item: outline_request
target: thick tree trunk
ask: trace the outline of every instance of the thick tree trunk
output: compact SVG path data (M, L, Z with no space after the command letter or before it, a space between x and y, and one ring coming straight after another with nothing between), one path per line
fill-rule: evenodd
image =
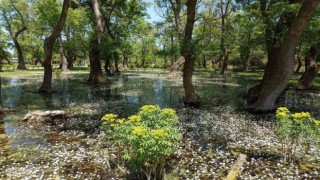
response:
M17 69L26 69L25 61L24 58L22 50L20 45L16 37L13 37L12 39L14 43L15 47L17 51L18 57L18 64Z
M63 46L63 44L62 39L60 34L58 38L57 38L59 45L59 52L61 60L61 67L64 72L69 71L68 69L68 65L67 58L65 56L65 52Z
M106 81L103 76L101 67L100 56L100 51L101 35L104 31L106 26L106 23L100 11L100 7L98 1L99 0L92 0L92 9L94 13L96 22L96 28L97 28L94 36L91 40L90 53L89 51L90 65L90 73L89 78L86 82L96 84L99 83L105 83Z
M187 6L187 20L186 24L185 33L181 50L183 56L185 60L183 72L183 83L185 92L185 96L184 103L187 105L195 106L199 106L199 99L196 95L194 85L193 87L192 79L194 68L195 55L194 50L194 45L192 41L192 36L194 25L195 20L196 8L197 0L188 0L186 4Z
M318 55L320 51L320 46L316 46L310 48L305 58L305 71L299 80L297 84L296 89L300 90L309 89L312 85L315 78L319 70L319 67L316 61Z
M38 90L38 92L46 92L51 93L53 92L52 85L52 52L55 41L57 39L61 32L68 14L68 12L69 4L70 0L64 0L63 2L61 14L58 22L53 30L52 34L44 40L44 51L45 55L44 60L43 66L44 64L44 76L42 84Z
M268 57L268 61L264 75L260 87L259 91L258 98L251 108L255 111L268 111L274 109L274 104L276 100L286 87L291 76L293 72L294 64L294 58L296 46L300 37L308 22L312 14L316 8L319 2L318 0L305 0L298 14L292 23L284 38L284 39L278 50L272 52Z
M105 83L106 81L103 76L100 59L100 48L99 50L100 44L100 35L96 33L96 35L91 39L90 46L89 56L90 62L90 71L89 78L87 81L88 83L97 84L101 83Z

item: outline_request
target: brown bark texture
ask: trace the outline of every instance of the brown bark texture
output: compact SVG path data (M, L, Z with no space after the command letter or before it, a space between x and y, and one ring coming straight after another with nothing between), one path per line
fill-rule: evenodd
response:
M180 58L179 60L174 63L171 67L170 72L169 74L172 75L176 74L181 66L185 63L185 59L184 58Z
M196 8L197 0L188 0L186 4L187 4L187 19L184 38L182 44L181 53L185 60L183 72L183 82L185 93L184 103L187 105L194 106L199 106L199 99L196 95L194 85L193 87L192 79L194 68L195 55L194 51L195 51L193 42L192 41L192 36L194 25L195 20Z
M44 67L44 76L43 81L39 89L38 88L38 92L44 92L51 93L53 92L52 85L52 52L55 41L59 36L61 32L65 22L68 14L69 4L70 0L64 0L63 2L62 9L59 20L53 30L51 35L46 38L45 37L44 44L44 54L45 52L43 65Z
M61 60L61 67L62 71L67 72L65 71L69 71L68 68L68 64L67 59L65 55L65 51L64 51L62 39L60 34L58 38L57 38L59 45L59 52Z
M101 35L104 31L106 26L106 23L100 10L100 8L98 0L92 0L92 9L95 16L96 26L96 31L94 37L91 39L90 46L89 56L90 60L90 71L89 78L86 82L96 84L101 83L105 83L106 81L104 77L103 77L100 59L100 53Z
M318 55L320 51L320 44L317 46L311 47L308 52L305 58L305 71L299 80L295 88L295 89L300 90L310 89L316 76L319 70L319 67L316 61Z
M277 50L268 51L268 61L262 81L260 87L257 100L255 102L251 107L254 111L268 111L274 109L274 104L276 100L286 87L291 76L293 72L294 64L294 59L295 51L298 41L308 22L311 16L315 10L319 2L318 0L305 0L302 5L297 15L294 19L289 28L282 42Z

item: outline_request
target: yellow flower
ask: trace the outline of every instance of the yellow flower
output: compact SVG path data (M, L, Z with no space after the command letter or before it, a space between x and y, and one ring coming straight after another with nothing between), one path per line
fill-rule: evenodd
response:
M279 107L276 112L276 114L282 112L287 113L291 112L285 107Z
M318 120L314 120L314 123L318 126L320 126L320 121Z
M276 115L277 118L281 119L285 119L287 117L287 113L283 112L277 112Z
M117 119L116 122L121 125L124 124L124 119L123 118L121 119Z
M168 132L167 134L163 129L158 129L160 130L152 130L151 133L152 137L156 139L159 139L163 137L167 137L168 136Z
M108 121L112 122L116 120L115 119L119 116L115 114L107 114L103 116L101 120L104 121Z
M144 105L146 106L142 106L140 109L141 112L153 112L159 109L159 106L153 105Z
M172 109L166 108L162 110L161 113L165 115L175 115L176 113L176 111Z
M141 116L139 115L133 115L129 117L127 122L128 124L132 123L137 124L141 122Z
M295 113L291 115L293 119L298 120L305 120L309 118L311 118L310 113L308 112L303 112L299 113Z
M147 133L147 129L145 127L141 126L134 126L132 132L133 135L142 136L143 136Z

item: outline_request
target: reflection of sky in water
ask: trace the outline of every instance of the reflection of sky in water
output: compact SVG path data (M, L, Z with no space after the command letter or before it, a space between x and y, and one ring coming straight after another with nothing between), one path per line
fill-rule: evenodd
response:
M181 103L184 91L182 84L182 79L167 79L166 74L147 74L125 73L120 76L116 76L109 78L110 84L106 84L95 86L84 83L87 78L87 74L65 75L56 77L53 86L57 92L49 95L34 93L40 85L42 80L42 76L13 77L7 78L2 78L3 89L2 90L2 96L3 104L7 107L15 109L14 116L7 116L5 128L8 134L14 134L21 130L17 129L12 123L7 123L15 117L20 118L28 112L33 110L62 109L67 108L72 104L76 106L79 105L95 103L99 105L93 107L97 109L98 114L93 114L88 119L96 119L104 114L113 112L125 117L137 112L142 105L149 104L159 104L162 108L167 107L177 109ZM195 78L194 81L197 95L201 98L201 108L209 110L213 110L217 107L227 107L234 110L243 109L244 100L244 96L248 88L252 86L254 82L248 81L240 77L240 78L217 79L203 78ZM287 93L285 97L281 100L282 105L303 110L310 111L319 117L319 105L318 98L314 98L318 93L305 95L294 93ZM24 136L17 143L44 143L30 137L30 136ZM80 117L79 121L85 121L89 117Z

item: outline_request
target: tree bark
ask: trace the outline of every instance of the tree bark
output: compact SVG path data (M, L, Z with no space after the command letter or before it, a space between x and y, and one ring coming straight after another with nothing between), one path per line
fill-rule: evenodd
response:
M192 78L194 69L195 53L194 45L192 41L192 36L194 25L195 20L196 8L197 0L188 0L186 4L187 6L187 20L185 29L185 33L181 50L182 56L183 56L185 60L183 72L183 82L185 93L184 103L187 105L194 106L199 106L199 98L196 96L195 89L192 82Z
M14 31L11 24L13 20L11 18L11 23L9 19L10 17L8 16L6 11L3 11L4 20L6 21L8 29L7 27L7 31L8 30L13 41L18 54L18 64L17 69L26 69L23 53L20 45L17 39L20 34L24 32L27 28L25 25L24 19L22 15L15 5L14 5L12 1L11 4L16 12L18 13L20 20L22 24L22 26L18 31L14 33Z
M62 71L67 72L65 71L69 71L68 68L68 64L67 59L65 55L65 51L64 51L62 39L60 34L59 37L57 39L59 43L59 52L61 60L61 65Z
M123 70L127 69L128 67L129 60L128 55L125 51L123 54Z
M207 69L207 65L206 56L204 55L202 55L202 67L205 69Z
M104 32L106 25L105 19L104 19L100 10L100 6L98 0L92 0L92 9L94 13L95 17L96 25L96 31L94 36L91 40L90 45L90 50L89 54L90 62L90 73L89 78L86 82L96 84L101 83L105 83L106 81L103 76L102 71L100 59L100 54L101 34Z
M43 65L44 67L44 76L42 84L38 90L38 92L46 92L51 93L53 92L52 85L52 52L55 41L57 39L61 32L67 17L68 13L69 4L70 0L64 0L63 2L62 9L58 23L56 25L53 30L51 35L44 40L44 54L45 52Z
M300 9L296 17L293 21L282 42L277 50L273 50L272 54L268 55L268 61L262 81L259 89L258 98L255 102L251 107L254 111L268 111L274 109L274 104L276 100L286 87L291 76L293 72L294 64L294 58L296 46L300 37L306 26L312 14L316 8L319 2L318 0L305 0Z
M222 4L223 4L222 0L220 1L221 5L220 9L221 17L221 34L220 47L222 52L223 62L222 68L220 74L224 75L226 72L228 67L229 59L229 53L226 46L225 42L226 24L226 18L228 14L229 6L231 2L232 1L228 0L226 5L224 9Z
M302 66L302 62L301 57L302 56L298 55L297 60L298 60L298 64L296 69L295 72L295 73L299 73Z
M317 46L311 47L308 52L305 58L305 71L299 80L295 88L295 89L299 90L303 90L308 89L312 86L314 80L319 70L319 67L316 61L318 55L320 51L320 44Z
M185 63L185 59L183 58L180 59L174 63L171 67L170 72L169 74L172 75L176 73L177 73L177 72L181 66Z
M18 64L17 69L26 69L25 61L24 58L22 50L20 45L17 39L17 37L13 37L12 39L13 41L18 54Z

